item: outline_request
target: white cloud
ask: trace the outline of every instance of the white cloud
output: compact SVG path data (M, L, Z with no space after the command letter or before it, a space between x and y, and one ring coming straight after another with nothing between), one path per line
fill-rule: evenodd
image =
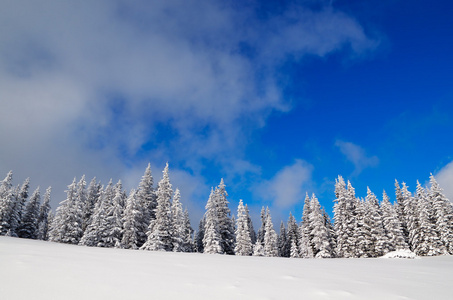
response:
M343 155L352 163L353 163L355 168L353 174L353 175L357 175L361 173L364 168L378 166L379 160L377 156L367 156L365 150L360 146L350 142L340 141L342 140L337 140L335 144L340 150Z
M130 170L142 165L143 147L147 148L146 158L158 163L169 160L182 161L197 174L203 166L199 159L207 159L238 172L255 171L257 166L244 163L243 150L247 143L246 133L264 124L267 116L273 110L288 111L289 105L281 95L281 88L276 82L276 68L287 57L302 57L307 54L322 56L349 45L354 55L375 47L377 43L365 35L360 25L349 16L329 8L313 11L300 7L266 20L257 18L252 8L232 8L221 1L182 0L152 1L106 1L72 2L48 0L40 1L4 1L0 13L0 80L2 84L0 91L0 141L0 172L5 173L10 169L41 183L54 185L56 192L71 182L73 176L84 174L105 178L126 176ZM245 44L257 55L245 55L240 48ZM164 130L169 136L161 136Z
M452 161L441 169L435 176L436 179L441 187L444 191L445 196L451 201L453 202L453 161Z
M262 182L256 190L259 195L265 199L272 201L272 207L279 209L286 209L298 203L302 203L306 193L312 184L312 176L313 166L303 160L297 159L292 165L286 166L276 173L270 180Z

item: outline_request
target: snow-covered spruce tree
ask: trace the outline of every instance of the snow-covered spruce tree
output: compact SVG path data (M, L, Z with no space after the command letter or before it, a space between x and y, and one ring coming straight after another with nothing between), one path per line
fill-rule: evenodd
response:
M138 217L141 216L140 212L140 208L136 198L136 190L132 189L126 201L126 207L124 211L122 220L123 224L122 239L121 244L121 248L128 249L138 249L139 241L139 234L138 229L140 225L141 220L142 219Z
M300 229L294 217L290 211L289 217L287 223L287 241L289 245L292 245L293 240L294 241L296 245L298 250L300 250L299 246L301 238Z
M431 200L434 213L434 220L438 234L440 240L450 254L453 254L453 207L450 201L446 197L443 193L443 191L437 182L432 174L430 176L430 183L431 187L429 191L429 196Z
M288 257L293 258L299 258L300 256L298 248L296 243L295 240L292 240L291 245L290 252L290 256Z
M140 248L148 239L147 233L152 220L155 220L156 216L155 216L157 205L157 195L155 190L153 186L154 182L153 177L151 171L151 167L149 163L140 182L138 187L136 196L139 206L140 210L139 217L141 218L141 222L138 228L139 236L139 242L138 244Z
M256 242L256 232L255 232L252 220L250 216L250 213L247 204L245 205L245 209L247 217L247 221L248 227L250 234L252 245Z
M214 202L217 208L217 218L218 226L220 237L220 244L222 248L222 252L230 255L234 255L234 244L235 240L234 227L231 217L231 212L228 206L227 193L225 189L225 185L222 177L219 185L214 192Z
M114 195L111 201L107 202L105 218L104 223L104 229L101 233L102 238L100 247L111 247L120 248L121 246L123 227L123 222L124 202L125 195L123 191L121 180L115 186L113 191Z
M289 257L290 255L290 248L288 244L286 229L283 221L281 221L280 227L280 231L278 237L278 246L279 256L282 257Z
M372 257L373 244L372 240L371 227L372 222L371 219L371 215L369 212L369 207L362 198L361 200L357 200L355 214L357 227L353 234L353 237L356 243L354 248L354 252L352 257L364 258L368 257Z
M305 258L314 258L314 249L312 241L313 237L312 234L313 226L311 217L312 207L312 203L307 193L306 195L304 203L302 219L302 223L300 227L300 242L299 240L300 257Z
M188 209L186 208L183 215L184 232L183 243L182 251L185 252L194 252L195 250L195 239L194 234L193 236L194 231L191 225L190 220Z
M236 255L244 256L248 256L252 254L252 244L249 229L248 219L247 217L246 208L244 207L242 199L241 199L238 206L237 215L237 220L236 233L235 231L236 237L236 244L235 251Z
M11 212L10 225L10 229L13 236L18 236L17 230L22 222L23 215L25 212L25 204L27 200L28 196L29 184L30 181L28 177L24 182L20 188L18 186L14 194L15 199L13 207Z
M174 193L173 200L171 206L172 235L173 251L176 252L185 252L184 248L186 240L186 232L183 208L180 200L181 197L179 189L177 188Z
M51 207L50 208L51 191L51 187L47 187L44 197L43 203L41 205L39 209L38 226L38 231L37 238L40 240L47 240L48 238L49 224L50 226L49 218L49 214Z
M356 198L354 189L349 181L347 189L344 179L340 176L336 179L335 190L336 197L334 207L334 226L337 238L336 243L336 252L338 257L346 257L344 258L354 257L356 242L354 238L354 233L357 227L356 208L357 199Z
M96 205L100 199L102 192L102 185L96 181L96 177L94 177L90 182L87 189L86 194L86 200L83 204L83 223L82 227L84 231L86 230L90 223L96 207Z
M0 184L0 235L6 235L9 233L10 236L15 235L15 231L11 230L11 217L13 213L14 208L16 199L14 192L12 188L12 180L13 172L9 171L7 175Z
M371 223L370 225L371 231L371 235L372 247L370 255L372 257L376 257L381 256L389 252L389 245L385 231L383 226L381 209L377 198L373 192L367 187L367 194L366 198L367 212L369 214Z
M206 212L204 218L205 220L204 225L203 248L203 253L212 254L223 254L224 251L221 245L221 237L218 224L218 219L217 206L215 202L215 193L211 188L211 193L205 208L206 208Z
M205 216L203 216L199 223L198 230L195 235L195 240L196 252L201 253L205 252L204 251L204 247L203 243L205 226Z
M110 206L114 196L114 187L111 178L108 184L102 191L100 198L97 202L95 207L94 212L90 219L90 223L86 229L81 240L80 241L80 245L88 246L93 247L105 247L104 238L108 233L107 224L106 226L107 211Z
M381 206L383 226L389 243L389 250L392 251L405 249L409 248L405 240L400 220L398 217L397 212L394 206L390 203L389 198L385 191L383 193L383 198Z
M264 205L261 210L260 217L261 221L261 225L259 229L257 234L255 243L259 242L262 245L264 245L265 224L266 218L266 211Z
M419 232L419 221L418 204L417 206L418 201L413 197L406 184L403 181L401 191L403 199L404 207L404 215L406 219L406 223L408 236L407 240L409 245L410 249L415 252L416 247L417 249L417 244Z
M406 200L407 200L397 180L395 178L395 189L396 201L394 205L398 218L401 224L401 227L404 239L406 243L407 245L409 241L409 235L407 225L407 217L405 213L407 211L406 204Z
M336 239L335 230L330 218L324 208L322 208L323 218L324 216L324 222L327 229L329 244L330 242L330 247L332 250L332 257L336 257L335 248L336 250Z
M440 240L436 231L435 224L432 222L434 213L425 190L417 180L416 198L418 211L419 229L417 237L416 247L414 252L420 256L433 256L442 254L446 254L446 250L444 246Z
M52 223L49 235L49 240L53 242L57 242L71 244L78 244L83 235L82 224L82 215L83 215L81 203L77 201L77 197L76 193L77 189L76 179L74 178L73 182L68 186L67 193L67 197L64 201L60 202L60 206L56 210L56 214Z
M331 244L329 240L329 235L328 230L325 223L324 215L318 200L314 194L313 195L311 201L311 210L309 218L311 221L311 231L310 235L313 237L311 241L313 245L313 253L316 258L329 258L333 257L333 249L331 248Z
M258 241L254 244L253 249L253 254L251 255L256 256L262 256L266 255L264 253L264 248L263 244Z
M264 255L270 257L276 257L278 256L277 235L274 229L270 213L267 214L266 224L266 228L264 240Z
M139 249L157 251L173 251L173 245L172 240L173 234L172 230L171 209L171 200L173 192L169 177L169 173L168 162L163 171L163 177L158 184L157 195L157 206L154 220L149 225L147 234L148 238L144 245Z
M33 239L37 239L38 235L38 224L40 201L40 192L38 187L33 193L31 197L26 206L24 215L23 215L21 223L17 229L17 233L18 237L22 238Z

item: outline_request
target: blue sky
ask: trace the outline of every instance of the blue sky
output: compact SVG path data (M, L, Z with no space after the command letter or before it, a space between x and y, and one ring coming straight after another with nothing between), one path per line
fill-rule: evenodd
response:
M352 182L358 196L365 197L367 185L380 197L384 188L393 198L394 180L405 181L413 191L417 179L424 183L433 171L448 195L453 199L453 75L453 21L450 15L453 5L447 1L279 1L169 1L93 1L77 4L51 0L41 1L3 1L0 17L0 136L0 173L15 172L15 182L19 183L29 176L33 186L54 186L53 207L64 199L64 187L83 174L90 178L95 176L103 182L121 179L128 189L136 187L149 161L157 184L165 162L169 161L173 186L178 187L195 223L201 217L211 187L224 178L234 212L240 198L247 202L256 218L262 205L269 206L276 222L286 220L290 210L300 219L304 193L316 193L322 205L331 213L335 178L340 174Z

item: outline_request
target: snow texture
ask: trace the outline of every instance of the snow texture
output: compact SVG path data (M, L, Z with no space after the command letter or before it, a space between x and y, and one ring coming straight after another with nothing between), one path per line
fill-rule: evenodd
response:
M350 299L434 299L438 300L451 299L451 283L453 279L453 256L425 257L413 260L399 259L330 259L316 260L263 257L219 255L205 255L197 253L182 253L84 247L79 246L33 240L28 240L1 236L0 241L0 294L2 299L14 300L19 299L160 299Z

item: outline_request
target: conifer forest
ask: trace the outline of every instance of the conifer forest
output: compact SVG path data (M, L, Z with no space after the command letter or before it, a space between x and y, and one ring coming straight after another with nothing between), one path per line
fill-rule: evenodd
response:
M0 235L93 247L119 248L137 250L188 252L250 256L305 258L357 258L380 257L390 252L400 250L411 251L419 256L431 256L453 254L453 206L431 174L428 188L417 182L415 192L410 192L406 184L395 181L395 202L391 203L385 191L380 200L369 188L364 199L357 199L353 185L339 176L336 180L332 220L314 195L306 195L300 222L290 213L286 224L273 224L270 210L263 207L261 211L261 224L253 224L248 206L241 199L237 208L231 213L225 183L222 179L217 187L212 188L205 207L206 211L195 232L191 225L188 210L184 208L179 189L172 188L168 163L163 171L162 179L155 185L149 164L136 189L126 192L120 181L114 184L111 180L104 186L94 178L88 184L84 176L68 185L66 197L53 212L50 206L51 188L42 191L38 188L30 194L28 178L21 185L13 186L13 171L9 172L0 184Z

